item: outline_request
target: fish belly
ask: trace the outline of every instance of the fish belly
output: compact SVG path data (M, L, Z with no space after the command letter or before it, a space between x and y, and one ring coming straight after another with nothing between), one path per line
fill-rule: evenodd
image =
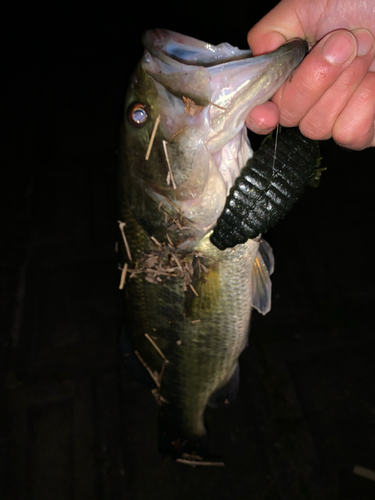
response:
M185 285L182 278L161 276L162 282L158 283L149 282L143 273L127 279L125 290L126 329L131 338L134 350L155 381L155 392L161 405L159 445L163 452L181 450L181 443L190 443L189 451L199 452L199 443L205 439L204 412L212 395L230 383L238 366L238 358L246 344L250 322L252 289L251 272L259 244L252 240L233 249L221 251L214 247L206 237L195 249L192 265L194 273L190 287ZM141 252L150 249L150 238L134 219L131 213L124 211L126 235L134 264Z

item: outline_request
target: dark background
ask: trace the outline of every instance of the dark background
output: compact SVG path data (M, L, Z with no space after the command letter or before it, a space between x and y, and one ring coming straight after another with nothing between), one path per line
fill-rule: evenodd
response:
M140 40L142 31L162 26L215 44L226 41L245 49L247 30L274 5L270 1L254 4L238 0L235 4L155 2L151 8L147 4L47 3L25 6L20 4L4 13L1 112L2 189L0 374L3 388L0 399L0 498L8 500L164 499L343 500L375 499L375 482L352 473L355 464L375 470L374 270L372 229L374 225L374 149L359 153L343 150L330 141L321 144L325 171L318 189L309 188L288 217L265 235L274 248L277 268L273 277L273 309L265 318L255 313L248 347L242 355L240 394L233 405L207 413L213 453L224 460L225 467L190 468L157 455L157 407L148 389L130 380L124 372L117 346L117 335L122 313L117 289L119 277L114 249L116 234L115 184L118 140L127 80L142 51Z

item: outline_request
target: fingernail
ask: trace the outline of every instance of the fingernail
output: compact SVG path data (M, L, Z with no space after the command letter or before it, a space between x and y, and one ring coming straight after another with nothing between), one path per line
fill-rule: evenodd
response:
M332 33L325 42L322 49L322 52L324 56L330 63L335 64L341 64L348 60L353 54L355 50L355 45L353 36L351 34L343 32L337 33Z
M364 29L356 29L358 30L353 30L353 34L356 36L358 46L357 53L358 56L363 56L367 55L374 44L374 38L370 32L368 30Z
M375 72L375 57L372 61L372 63L371 63L369 68L369 72Z

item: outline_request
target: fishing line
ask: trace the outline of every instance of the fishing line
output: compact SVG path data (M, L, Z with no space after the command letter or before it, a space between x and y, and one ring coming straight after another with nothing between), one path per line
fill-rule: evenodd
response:
M276 155L278 143L278 137L280 128L280 124L278 123L276 128L275 141L274 154L273 159L272 172L274 172L274 170L276 159ZM281 92L279 95L279 99L278 107L280 111L281 96Z
M276 161L276 155L278 143L278 139L279 131L280 126L278 125L277 125L275 137L275 141L274 152L273 159L272 170L274 173L274 169Z

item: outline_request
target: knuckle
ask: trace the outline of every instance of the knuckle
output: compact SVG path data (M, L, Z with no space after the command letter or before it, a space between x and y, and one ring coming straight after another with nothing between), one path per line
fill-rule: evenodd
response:
M301 121L299 126L302 134L311 139L316 140L323 140L331 138L332 120L327 120L325 117L318 113L308 113Z
M366 148L368 143L367 133L363 131L363 127L343 126L339 123L338 125L335 124L332 131L332 136L336 143L344 147L355 150L360 150Z

